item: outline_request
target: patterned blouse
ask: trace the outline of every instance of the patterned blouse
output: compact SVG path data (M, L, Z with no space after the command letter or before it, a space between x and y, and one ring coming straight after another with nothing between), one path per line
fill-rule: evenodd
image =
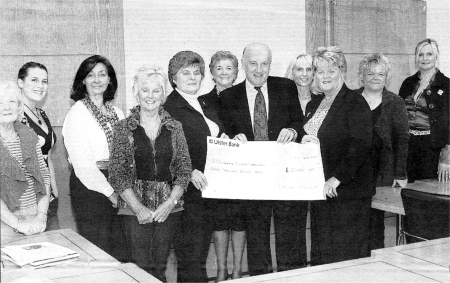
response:
M318 132L332 104L326 105L328 106L323 106L322 102L311 119L305 124L304 129L307 134L310 135L317 137Z

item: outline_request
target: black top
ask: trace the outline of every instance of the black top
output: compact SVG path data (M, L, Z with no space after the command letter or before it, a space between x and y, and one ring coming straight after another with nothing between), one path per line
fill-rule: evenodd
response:
M146 134L142 126L138 125L136 129L132 131L134 140L134 144L136 148L135 153L135 159L137 179L144 180L150 180L162 182L169 182L172 178L170 170L170 165L173 153L172 150L172 146L171 133L166 127L162 127L160 133L153 143Z
M373 176L376 178L378 174L380 167L381 154L383 147L383 141L375 129L375 126L377 122L381 115L381 110L382 106L380 102L380 105L371 111L372 113L373 136L372 141L372 147L371 158L373 166L374 172Z
M45 142L41 145L41 149L43 156L44 154L44 159L48 166L47 156L50 150L56 142L57 139L55 134L50 123L49 119L44 110L36 108L40 113L48 129L48 134L37 124L24 112L25 117L21 120L22 124L27 125L35 131L38 136L39 142L41 144L43 139Z

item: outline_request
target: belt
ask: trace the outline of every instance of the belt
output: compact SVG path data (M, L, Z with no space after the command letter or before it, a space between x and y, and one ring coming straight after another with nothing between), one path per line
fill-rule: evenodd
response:
M97 167L101 170L108 170L109 164L109 160L101 160L96 162Z
M420 130L414 130L410 129L409 132L411 134L417 136L430 135L430 130L418 131Z

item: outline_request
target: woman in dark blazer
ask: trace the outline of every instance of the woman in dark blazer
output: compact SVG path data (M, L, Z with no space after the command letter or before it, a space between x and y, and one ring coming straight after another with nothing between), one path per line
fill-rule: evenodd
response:
M424 39L417 44L415 51L415 62L419 71L412 76L405 79L400 89L399 94L405 102L408 115L410 139L407 166L408 182L413 182L418 179L422 179L437 178L441 181L449 181L450 163L449 137L450 135L450 109L449 78L438 70L439 54L438 43L432 39Z
M178 282L207 282L206 263L212 233L211 222L211 211L207 200L202 199L201 191L207 187L207 180L203 173L205 165L207 152L207 136L219 137L224 138L223 127L214 108L201 98L198 93L204 76L205 63L200 55L191 51L181 51L173 56L169 63L168 71L169 81L174 89L167 99L165 109L173 118L182 123L187 142L193 170L190 183L184 196L184 210L181 219L181 226L175 238L174 247L177 258Z
M375 192L371 185L372 169L369 157L372 139L372 126L370 109L362 96L357 95L344 84L347 67L345 58L341 50L336 47L319 47L314 56L315 79L319 89L324 95L313 96L306 108L305 123L301 134L302 142L315 142L320 144L325 179L324 194L327 198L323 201L311 201L312 234L312 250L315 255L312 265L324 264L353 259L370 255L367 246L371 199Z
M408 152L408 144L409 138L407 114L403 99L397 95L387 90L385 86L389 82L391 75L391 65L388 58L382 54L376 53L365 56L359 64L359 71L358 73L362 88L357 90L357 94L362 95L368 104L372 113L373 133L371 159L373 167L373 187L380 186L398 186L405 187L407 183L406 168L406 163ZM370 226L370 241L369 246L371 250L376 249L384 248L384 211L372 208Z

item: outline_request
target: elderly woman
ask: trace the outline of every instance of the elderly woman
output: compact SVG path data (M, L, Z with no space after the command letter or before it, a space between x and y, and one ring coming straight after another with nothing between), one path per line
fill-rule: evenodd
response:
M286 72L285 77L293 80L296 84L298 92L298 96L301 106L303 113L305 113L306 106L311 99L311 95L315 84L313 84L314 73L313 68L313 59L311 55L307 54L301 54L294 59L296 60L292 60Z
M231 235L233 255L233 268L232 279L241 278L241 267L246 237L244 213L242 206L243 204L238 200L215 200L210 202L216 207L212 212L212 224L214 244L217 259L217 271L216 282L222 281L226 280L228 276L227 261L229 238L229 230L231 230ZM213 106L217 112L219 108L219 98L220 92L232 86L237 77L238 69L238 59L230 51L218 51L212 56L209 66L213 79L216 85L211 92L201 97L202 100Z
M364 57L359 64L359 69L358 73L360 82L363 87L356 92L363 96L371 109L373 130L372 147L371 157L373 169L373 187L379 186L398 185L404 188L407 184L406 165L409 138L407 113L404 102L399 96L387 90L385 85L389 82L391 75L391 65L387 57L379 53L375 53ZM384 211L372 209L370 231L370 241L369 245L370 249L375 249L384 248Z
M235 55L228 51L217 51L211 58L210 62L209 67L215 86L209 93L201 97L207 100L215 107L216 112L219 106L219 96L222 91L232 86L237 77L238 71L238 60Z
M203 58L197 53L190 51L181 51L173 56L169 63L168 73L170 82L174 90L169 96L164 106L172 117L182 123L188 146L193 170L189 185L184 196L184 209L181 219L181 226L177 232L174 245L175 252L177 257L178 277L178 282L208 282L205 266L210 243L212 230L210 218L211 218L210 200L202 199L201 191L207 187L207 180L203 173L206 161L207 147L207 136L218 137L227 137L223 133L223 127L213 106L207 101L202 99L198 93L204 76L205 64Z
M399 91L399 95L404 99L408 115L410 140L407 165L408 181L413 182L418 179L422 179L437 178L441 181L449 182L450 166L450 150L449 146L450 128L450 109L449 79L438 69L439 65L439 52L438 43L433 39L424 39L418 43L415 49L415 60L416 66L419 70L416 74L405 79Z
M142 66L137 72L134 78L133 90L138 106L134 107L127 118L115 125L112 142L109 171L109 182L119 196L119 213L122 217L122 224L131 252L131 260L139 266L165 283L165 271L174 233L179 226L179 222L183 205L181 198L189 182L191 175L191 166L188 149L181 124L172 118L163 108L163 104L166 98L167 79L160 67L147 68Z
M319 47L314 56L315 79L319 90L325 95L313 96L306 108L304 130L302 134L302 142L315 142L320 144L325 180L324 189L325 201L311 201L312 235L318 239L312 239L312 249L317 257L313 259L312 265L329 263L353 259L370 255L367 246L371 199L376 190L372 184L372 168L369 157L372 143L372 126L370 109L362 96L357 95L344 84L347 68L346 60L342 50L334 46L328 47Z
M108 175L108 164L114 124L124 117L123 112L112 104L117 88L116 74L109 60L99 55L93 55L82 62L75 76L70 97L76 102L71 108L65 119L62 130L64 141L73 169L70 176L70 189L72 206L78 231L81 235L108 253L112 252L111 244L120 244L109 240L112 233L112 225L116 212L113 206L117 206L117 195L107 179Z
M57 213L58 207L58 190L52 156L52 149L56 142L56 135L44 110L37 108L37 104L41 102L46 97L48 88L48 72L45 66L36 62L28 62L21 67L18 73L18 85L21 90L24 103L24 116L21 122L33 129L38 136L39 142L44 159L49 169L51 180L51 189L50 202L47 220L47 231L59 229L59 222Z
M20 234L31 235L45 231L47 220L47 212L49 204L50 186L50 176L42 154L38 138L34 131L19 122L24 108L20 90L15 83L7 81L0 81L0 178L1 198L0 203L1 229L1 237L16 237Z

